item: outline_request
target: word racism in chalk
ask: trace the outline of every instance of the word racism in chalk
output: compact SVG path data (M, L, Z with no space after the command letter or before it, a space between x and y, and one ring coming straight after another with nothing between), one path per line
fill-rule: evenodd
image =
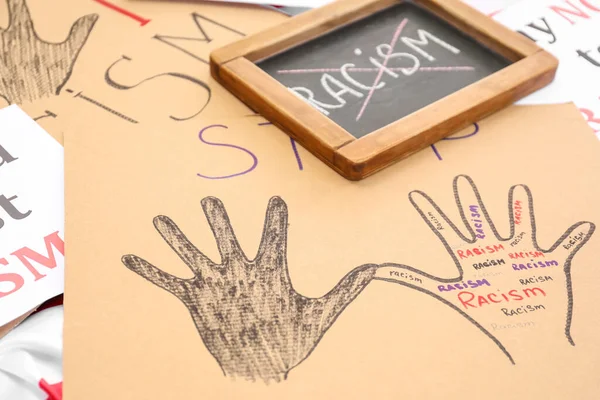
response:
M385 80L381 80L376 85L370 86L351 76L350 72L357 67L352 63L344 63L339 70L345 82L340 81L329 73L322 74L320 81L322 88L334 99L335 103L326 102L315 98L315 94L308 88L300 86L288 88L294 93L325 115L329 115L329 110L343 108L348 102L343 96L348 94L360 99L376 90L383 89L386 85ZM420 59L413 54L405 52L395 52L391 45L383 43L374 47L379 58L372 57L368 58L373 67L390 78L397 79L401 76L396 71L405 76L412 76L420 67ZM400 41L424 58L431 62L436 61L432 55L422 48L433 42L454 54L459 54L460 50L423 29L417 29L418 39L401 36ZM393 68L385 66L389 60L409 60L410 65L405 65L401 68ZM361 56L364 52L359 48L354 49L354 55Z
M12 196L8 197L4 194L0 194L0 208L4 213L5 215L0 214L0 229L4 227L6 215L14 220L21 220L29 216L32 212L30 209L24 212L20 211L15 204L18 196L13 194ZM18 158L14 156L0 144L0 168L7 168L8 165L18 160Z

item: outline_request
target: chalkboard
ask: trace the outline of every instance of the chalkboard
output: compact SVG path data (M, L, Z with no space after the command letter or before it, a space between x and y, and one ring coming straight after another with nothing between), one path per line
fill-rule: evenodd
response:
M363 179L546 86L553 80L558 66L558 60L533 42L475 10L459 0L339 0L298 15L280 24L214 51L210 55L211 76L256 112L263 116L344 177L353 180Z
M260 68L357 138L364 136L428 105L511 64L509 60L481 44L430 12L410 2L402 2L367 17L256 63Z

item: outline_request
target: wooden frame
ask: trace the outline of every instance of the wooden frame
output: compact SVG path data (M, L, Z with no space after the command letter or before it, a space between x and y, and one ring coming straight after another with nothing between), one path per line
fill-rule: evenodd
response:
M326 6L303 13L277 26L214 51L210 56L212 76L247 105L267 118L340 174L350 180L360 180L420 150L550 83L554 78L559 63L554 57L523 36L512 31L457 0L413 0L415 4L420 5L485 46L507 58L512 64L425 107L384 127L358 139L316 109L293 94L287 88L258 67L255 62L264 59L311 40L342 26L361 19L405 0L339 0Z

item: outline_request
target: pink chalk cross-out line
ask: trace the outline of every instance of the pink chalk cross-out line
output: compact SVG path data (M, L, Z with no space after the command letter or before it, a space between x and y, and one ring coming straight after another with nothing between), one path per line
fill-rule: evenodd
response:
M341 68L316 68L314 69L301 69L279 70L276 72L279 74L293 74L316 73L341 72ZM419 67L418 70L421 71L472 71L476 69L471 66L439 66L437 67ZM381 68L361 68L355 67L353 68L348 68L347 71L352 72L378 72ZM396 67L392 68L385 68L391 71L397 71L410 70L411 68Z
M403 29L408 22L407 17L401 21L396 30L389 45L389 49L380 67L376 68L353 67L346 70L352 72L378 72L375 80L356 118L356 122L362 117L383 75L383 71L400 71L411 70L412 68L399 67L387 68L387 64ZM311 69L286 69L278 70L276 74L287 74L289 75L296 74L317 73L342 72L342 68L313 68ZM472 71L476 69L472 66L437 66L435 67L419 67L417 71L432 72Z
M374 92L376 87L381 79L385 68L389 59L389 57L392 53L395 46L403 29L406 25L409 19L405 18L399 24L389 45L390 46L385 58L380 68L377 76L357 116L356 121L360 119L364 112Z

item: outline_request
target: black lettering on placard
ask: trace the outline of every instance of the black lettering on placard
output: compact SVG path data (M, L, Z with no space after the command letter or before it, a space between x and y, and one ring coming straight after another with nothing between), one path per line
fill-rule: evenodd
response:
M298 97L335 122L357 138L364 136L490 75L511 64L507 59L479 43L432 13L413 3L404 2L391 6L379 12L261 61L256 65L284 85ZM534 28L552 38L552 30L546 25L538 24Z
M556 43L557 38L554 32L548 23L545 17L539 19L539 23L535 21L530 22L526 26L536 31L535 34L543 34L545 40L550 44ZM521 30L518 30L518 32L523 35L536 42L540 39L535 38Z
M135 84L129 85L122 84L117 82L111 78L110 73L112 68L121 61L133 61L130 57L123 55L122 57L109 66L105 73L105 81L113 88L121 90L129 90L137 87L145 83L154 79L162 79L170 78L183 80L197 85L207 92L207 99L204 105L197 112L190 116L184 117L178 117L171 115L168 117L176 121L183 121L191 119L200 114L210 102L212 94L211 88L204 82L198 79L188 75L176 72L167 72L158 74L144 79Z
M17 208L12 202L17 199L16 195L9 198L3 195L0 198L0 207L8 213L11 218L18 220L25 218L31 214L30 210L24 213L20 212Z
M1 144L0 147L0 167L6 164L8 164L18 159L10 154Z
M2 194L0 197L0 209L4 210L12 219L16 220L20 220L26 218L32 213L31 209L25 212L21 212L13 202L15 200L19 197L15 195L8 198ZM5 224L4 220L0 218L0 228L2 228Z
M14 195L10 197L4 195L0 195L0 211L2 211L10 217L15 220L21 220L29 216L33 212L30 210L21 212L19 207L14 203L18 196ZM0 167L3 167L19 159L4 146L0 145ZM4 227L6 221L2 218L0 218L0 229Z
M192 18L202 37L196 37L174 36L156 34L153 38L190 56L197 60L209 65L209 61L203 58L178 44L177 42L188 42L192 41L209 43L214 39L207 32L207 30L202 26L202 21L204 21L227 30L243 37L245 34L223 24L195 12L191 14Z
M597 52L598 54L594 55L590 54L590 50L585 51L583 50L577 50L577 54L581 57L587 61L592 65L597 66L595 67L600 67L600 47L598 47Z

